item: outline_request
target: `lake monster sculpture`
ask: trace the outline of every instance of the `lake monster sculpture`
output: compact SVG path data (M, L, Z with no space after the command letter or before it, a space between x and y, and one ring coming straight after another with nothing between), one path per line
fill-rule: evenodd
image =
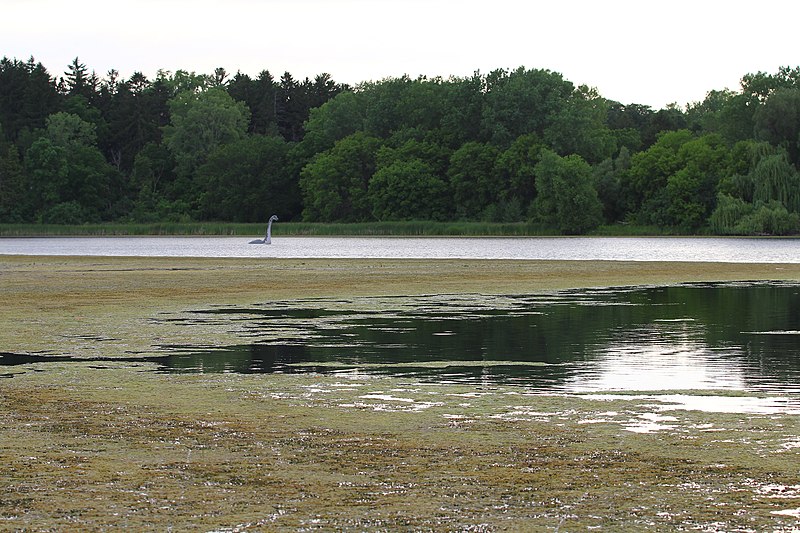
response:
M249 242L249 244L271 244L271 227L273 222L278 220L277 215L272 215L269 219L266 232L266 235L264 239L256 239Z

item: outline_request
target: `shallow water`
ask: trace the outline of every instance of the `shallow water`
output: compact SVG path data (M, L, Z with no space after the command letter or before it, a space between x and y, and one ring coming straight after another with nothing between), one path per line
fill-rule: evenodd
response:
M668 390L717 390L800 394L800 286L782 283L736 284L692 284L670 287L565 291L549 295L491 297L487 296L366 298L345 301L307 300L244 308L217 307L191 313L181 318L188 326L209 321L235 321L251 342L220 349L186 350L163 361L165 371L200 372L355 372L400 375L437 381L494 384L517 383L545 391L590 392Z
M271 245L249 245L247 237L82 237L0 238L0 254L166 257L331 258L401 258L434 259L462 258L481 259L596 260L643 261L690 261L770 263L800 263L800 239L734 238L610 238L606 237L528 238L486 238L344 237L274 237Z
M666 287L572 290L543 295L475 296L365 297L345 300L313 299L269 303L244 307L218 306L156 318L186 327L213 326L239 332L240 345L223 347L160 346L161 355L130 359L155 364L161 372L295 373L310 372L404 376L434 382L474 383L488 386L518 384L544 392L599 392L712 390L800 395L800 286L787 283L730 283L722 284L690 284ZM0 353L2 366L69 360L69 357Z
M800 285L780 282L689 284L675 286L569 290L537 295L447 295L294 300L239 307L213 306L153 318L180 327L221 328L234 333L242 342L233 346L157 346L154 354L125 358L126 363L161 373L316 373L351 378L392 377L433 384L465 384L483 388L520 387L528 393L588 394L601 399L652 399L676 408L760 413L781 412L800 413ZM13 377L23 368L47 370L47 363L79 361L66 355L0 353L0 365L10 370L0 376ZM119 359L99 358L91 360L100 368Z

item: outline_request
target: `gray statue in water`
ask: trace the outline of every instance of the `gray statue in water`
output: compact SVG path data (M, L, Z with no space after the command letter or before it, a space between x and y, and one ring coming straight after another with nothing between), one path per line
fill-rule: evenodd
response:
M278 217L276 215L272 215L269 219L265 239L256 239L249 242L249 244L271 244L271 228L273 221L277 221Z

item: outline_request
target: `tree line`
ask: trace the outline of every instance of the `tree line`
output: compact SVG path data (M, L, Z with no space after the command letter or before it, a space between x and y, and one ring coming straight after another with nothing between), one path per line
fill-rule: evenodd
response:
M297 81L288 71L277 80L265 69L256 78L218 68L211 74L159 71L153 80L138 72L123 80L115 70L100 78L76 58L61 76L52 76L40 62L3 58L0 62L0 222L78 223L112 221L142 222L207 220L241 222L265 221L274 212L283 220L346 222L409 220L534 222L566 234L585 233L602 224L632 224L720 234L792 234L800 232L800 67L744 75L739 90L711 90L703 101L660 109L608 100L588 86L576 86L555 71L520 68L446 79L402 76L350 86L335 82L327 73Z

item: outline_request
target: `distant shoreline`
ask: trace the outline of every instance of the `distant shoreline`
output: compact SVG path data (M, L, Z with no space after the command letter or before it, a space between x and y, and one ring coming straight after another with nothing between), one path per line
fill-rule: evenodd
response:
M279 222L273 226L273 236L457 236L536 237L565 236L552 228L538 224L519 222L504 223L476 222L394 221L396 222L333 223ZM0 237L71 236L123 236L127 235L148 236L166 235L175 236L263 236L267 223L191 222L158 222L154 223L113 223L68 225L46 224L0 224ZM715 236L704 232L694 233L681 232L673 228L616 224L603 226L583 236Z

